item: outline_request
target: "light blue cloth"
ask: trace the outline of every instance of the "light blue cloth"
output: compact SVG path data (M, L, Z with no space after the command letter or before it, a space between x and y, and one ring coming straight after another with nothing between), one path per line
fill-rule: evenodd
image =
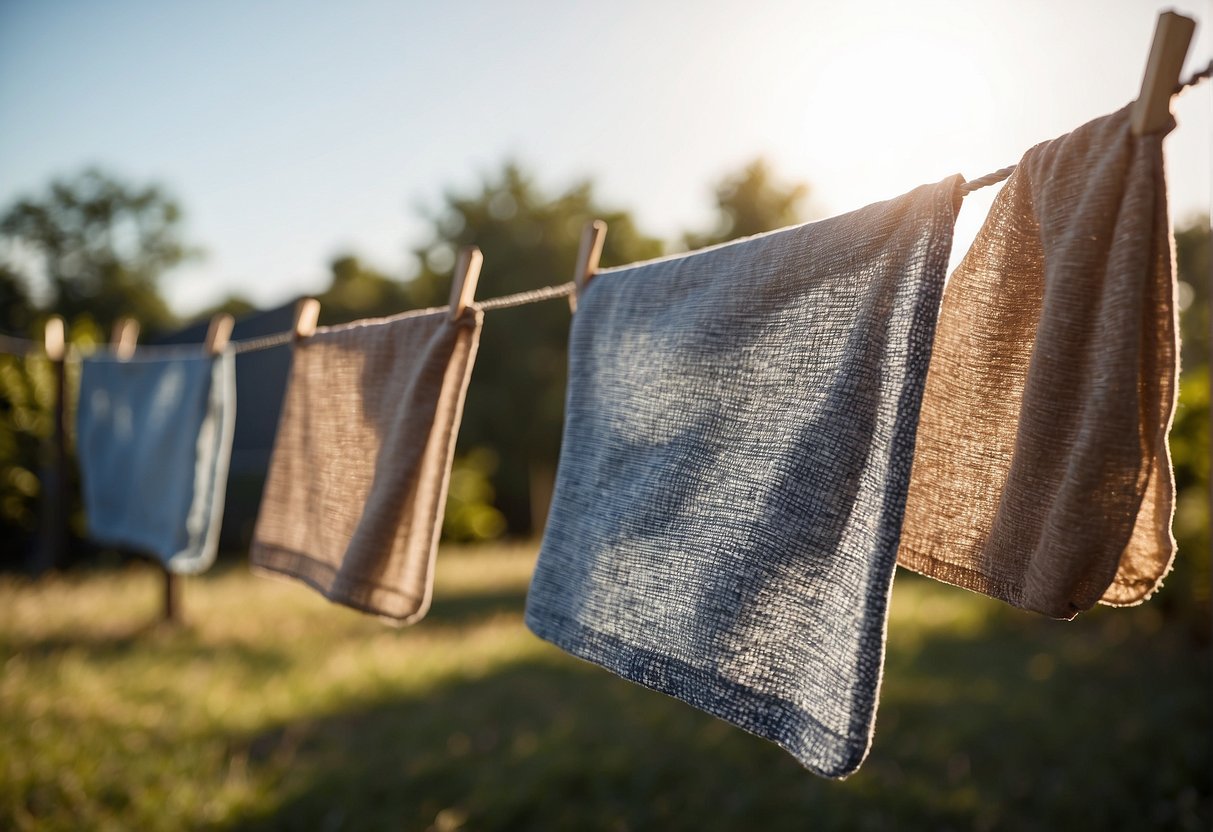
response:
M526 622L535 634L639 684L669 694L781 745L813 772L840 778L857 769L869 749L883 659L886 615L914 446L917 417L951 244L959 177L845 215L678 257L598 273L580 297L571 332L566 418L554 500L527 602Z
M216 556L235 418L235 378L233 353L223 355L123 361L110 357L88 357L82 363L77 425L77 447L90 535L99 542L133 548L160 559L170 572L195 574L209 569Z

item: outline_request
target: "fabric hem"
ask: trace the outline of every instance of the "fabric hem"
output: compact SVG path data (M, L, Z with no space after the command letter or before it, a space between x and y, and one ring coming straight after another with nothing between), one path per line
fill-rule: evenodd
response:
M283 576L297 580L313 589L330 601L380 618L390 623L407 624L419 619L428 611L429 603L425 596L404 592L394 587L367 580L342 576L333 566L300 552L271 544L259 543L251 549L250 566L251 571ZM394 598L398 603L376 603L376 599L381 600Z
M781 747L813 773L835 779L844 779L858 769L870 750L871 736L866 732L861 738L841 734L825 726L803 709L783 699L759 692L727 679L712 671L695 667L677 658L635 646L550 610L537 613L528 608L524 621L533 634L573 655L597 665L629 681L687 703L702 711ZM768 733L763 729L773 715L780 717L782 731ZM741 713L720 707L724 701L741 704ZM837 741L843 748L829 748L828 740ZM875 705L875 696L866 701Z

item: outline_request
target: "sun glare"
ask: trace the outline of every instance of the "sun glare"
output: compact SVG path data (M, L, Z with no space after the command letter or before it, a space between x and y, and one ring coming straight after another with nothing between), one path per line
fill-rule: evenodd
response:
M799 134L803 152L809 155L814 178L828 194L841 196L848 203L833 206L840 209L895 195L906 188L959 171L963 155L981 142L995 96L981 61L970 55L971 49L952 41L946 32L925 24L919 27L869 31L838 42L824 58L802 101ZM987 171L963 171L971 177Z

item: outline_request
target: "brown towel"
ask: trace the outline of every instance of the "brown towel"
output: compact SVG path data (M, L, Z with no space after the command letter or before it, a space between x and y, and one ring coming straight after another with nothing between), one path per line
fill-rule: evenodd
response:
M455 323L442 311L432 310L318 330L314 336L296 344L289 384L251 551L252 567L297 578L336 602L404 624L422 618L430 605L433 561L440 531L455 440L482 324L482 311L472 307Z
M1166 440L1175 402L1178 351L1172 261L1161 144L1166 131L1135 138L1127 108L1029 150L996 200L985 225L946 287L923 403L898 563L923 574L1058 618L1070 618L1095 604L1130 605L1149 597L1169 568L1175 548L1170 529L1175 489Z

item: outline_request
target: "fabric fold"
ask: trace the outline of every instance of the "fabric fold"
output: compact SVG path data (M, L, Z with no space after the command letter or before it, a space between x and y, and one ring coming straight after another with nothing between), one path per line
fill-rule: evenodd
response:
M76 440L89 533L98 542L135 549L160 560L171 573L194 574L207 570L216 558L235 420L235 383L234 356L229 352L214 356L122 360L108 356L95 356L82 360Z
M636 683L669 694L778 744L816 773L839 778L857 769L869 748L883 660L886 614L921 396L958 205L959 176L845 215L681 256L599 272L580 297L571 333L566 418L555 495L527 602L526 623L538 636Z
M1178 351L1171 240L1167 212L1161 134L1133 136L1128 107L1028 151L994 202L989 217L946 288L923 405L899 563L918 572L1054 617L1068 619L1098 602L1126 606L1147 598L1169 569L1175 547L1170 528L1175 488L1166 438L1175 405Z
M412 623L425 615L431 601L433 568L459 423L484 315L478 307L471 307L455 322L442 310L428 310L320 330L295 345L287 392L251 550L253 569L299 579L332 601L398 623Z

